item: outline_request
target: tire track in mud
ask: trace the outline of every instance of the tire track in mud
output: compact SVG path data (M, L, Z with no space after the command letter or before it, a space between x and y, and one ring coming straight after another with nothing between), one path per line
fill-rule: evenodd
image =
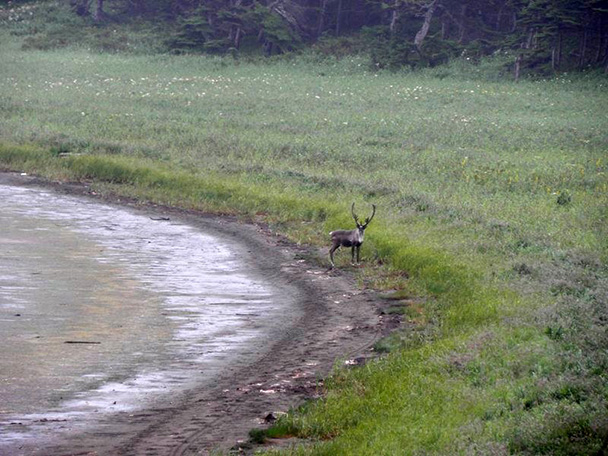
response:
M380 333L377 313L371 305L374 301L372 293L353 293L353 284L343 277L331 277L322 285L312 283L316 290L308 296L315 297L307 304L312 307L300 324L296 333L277 343L265 357L252 366L238 373L236 382L231 378L219 383L214 391L207 391L193 398L188 407L178 413L168 422L148 430L136 438L123 454L167 454L178 456L205 454L215 449L227 450L247 439L249 429L268 426L264 421L266 414L278 411L284 412L321 393L324 378L337 360L342 360L365 354L378 338ZM309 270L299 272L297 266L290 272L296 274L310 274ZM319 295L319 289L331 288L331 293ZM170 453L163 452L172 447Z

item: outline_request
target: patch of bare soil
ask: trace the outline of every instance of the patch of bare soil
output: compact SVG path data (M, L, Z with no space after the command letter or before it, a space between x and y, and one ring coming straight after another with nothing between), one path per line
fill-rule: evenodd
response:
M393 317L381 317L382 299L372 290L360 290L351 272L327 269L304 259L317 256L318 252L292 243L261 225L246 224L230 218L149 205L142 208L152 217L171 217L232 240L255 253L251 266L270 282L284 281L297 286L302 316L292 327L284 329L280 338L260 348L261 355L250 361L227 369L211 386L205 385L175 396L171 403L161 403L150 409L133 413L116 413L104 427L83 436L77 431L61 440L55 447L40 449L40 454L51 455L182 455L207 454L214 450L228 450L245 446L250 429L269 426L265 419L271 412L283 412L323 393L323 380L335 364L351 360L359 362L372 356L371 345L396 325ZM60 192L100 199L105 203L143 206L114 195L92 195L88 186L74 183L53 183L13 174L3 180L13 185L40 186Z

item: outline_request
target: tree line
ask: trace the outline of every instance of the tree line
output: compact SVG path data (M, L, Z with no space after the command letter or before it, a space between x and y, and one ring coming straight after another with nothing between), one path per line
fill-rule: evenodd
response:
M68 0L74 12L100 23L117 17L142 18L173 23L174 31L168 45L177 51L198 52L236 53L259 48L267 55L287 52L310 45L324 44L328 50L348 42L348 38L370 53L373 62L377 67L434 66L461 55L474 60L499 52L511 56L510 65L517 79L523 71L543 73L602 67L608 73L608 6L605 0Z

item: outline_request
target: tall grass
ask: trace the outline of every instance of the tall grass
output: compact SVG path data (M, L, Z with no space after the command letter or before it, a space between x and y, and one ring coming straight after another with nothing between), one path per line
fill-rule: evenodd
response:
M404 74L368 71L363 57L321 62L305 57L260 63L196 56L101 54L75 49L46 52L22 49L23 38L0 31L0 162L3 166L56 178L91 181L98 191L112 191L150 201L215 212L261 217L297 241L324 247L327 231L348 226L350 201L379 205L364 246L365 267L356 274L367 285L425 299L407 331L397 333L383 346L394 350L387 358L355 371L337 370L328 385L326 398L283 421L278 427L289 433L320 438L319 443L295 452L322 454L566 452L577 441L590 451L601 448L606 412L605 302L607 298L608 208L606 80L596 77L514 83L468 79L453 66L447 76L439 70ZM346 255L339 257L340 267L346 267Z

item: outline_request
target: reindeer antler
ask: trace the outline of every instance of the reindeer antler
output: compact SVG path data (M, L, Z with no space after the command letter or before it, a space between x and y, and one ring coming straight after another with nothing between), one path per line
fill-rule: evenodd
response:
M364 225L365 225L369 224L374 217L375 216L376 208L375 204L372 204L373 211L371 216L365 219L365 221Z
M351 208L351 212L354 220L357 224L359 223L358 218L359 217L354 213L355 204L353 201Z

